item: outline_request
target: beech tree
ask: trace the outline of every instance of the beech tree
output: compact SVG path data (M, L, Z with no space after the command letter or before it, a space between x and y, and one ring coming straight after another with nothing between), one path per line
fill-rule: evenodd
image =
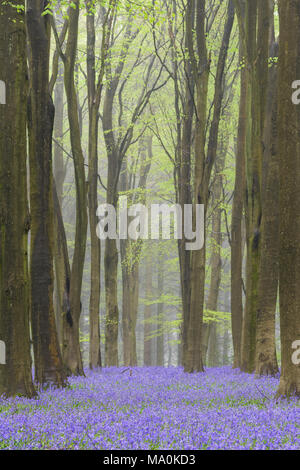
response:
M0 116L0 265L0 340L4 342L5 348L5 364L0 363L0 393L7 396L24 395L32 397L35 392L32 380L31 369L29 318L30 314L30 292L28 268L28 232L30 228L30 220L27 196L27 180L26 163L27 151L26 136L28 79L26 57L25 1L13 0L7 5L0 9L0 66L1 93Z
M56 327L53 303L53 289L54 285L53 266L54 234L52 174L52 137L54 117L54 107L49 91L49 66L50 28L49 15L43 15L48 6L37 0L29 0L27 4L26 20L28 32L30 53L29 59L30 69L30 97L28 114L30 178L31 249L30 271L31 275L31 315L35 365L35 380L42 384L53 384L61 386L65 383L65 378Z
M192 0L187 2L186 24L187 44L196 91L195 102L196 123L195 130L195 153L194 176L194 197L193 204L204 204L206 214L209 197L209 186L212 170L216 157L222 100L224 91L222 86L229 43L234 17L234 6L232 1L228 1L227 15L220 52L218 60L214 92L214 110L209 134L207 152L206 147L207 102L210 61L207 50L205 24L205 10L206 4L205 0L192 1ZM201 346L203 314L205 276L205 243L202 249L193 251L191 255L190 293L190 311L188 321L186 345L186 353L184 367L187 372L194 372L203 371L203 366ZM196 5L195 20L196 41L194 46L193 29L193 10Z
M279 388L277 392L278 396L300 395L300 364L292 360L294 342L300 339L300 320L299 311L300 293L299 289L300 245L299 241L300 227L300 215L299 211L300 197L299 172L300 159L299 146L300 108L292 102L292 84L300 75L299 52L299 42L295 42L295 38L299 38L300 32L300 14L298 5L291 0L279 1L280 33L279 56L278 97L278 141L280 188L280 208L279 275L280 307L280 321L282 366Z

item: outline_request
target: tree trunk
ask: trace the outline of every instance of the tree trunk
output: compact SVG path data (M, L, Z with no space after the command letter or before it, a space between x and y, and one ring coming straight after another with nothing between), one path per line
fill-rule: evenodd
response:
M219 351L218 352L219 347L218 342L217 328L217 324L214 322L209 325L210 331L209 337L208 352L208 363L209 367L215 367L219 365L219 359L218 355Z
M98 175L98 129L100 97L98 98L96 91L95 74L95 16L91 8L91 1L86 1L87 13L87 75L88 91L89 113L89 162L88 185L88 197L89 219L91 247L90 256L91 261L90 284L89 322L90 330L89 365L91 369L95 367L101 367L100 334L100 319L99 315L100 301L100 274L101 248L100 241L96 233L98 197L97 191Z
M280 185L280 240L279 263L280 324L281 336L281 376L277 396L300 395L300 362L293 360L293 343L300 340L300 291L299 287L300 277L300 155L299 147L300 109L291 101L291 83L300 77L299 51L300 37L300 14L298 2L291 0L279 1L280 31L278 101L278 142Z
M118 260L118 252L116 240L108 237L105 241L104 265L105 269L105 293L106 307L105 330L105 362L106 366L118 366L118 338L119 314L117 290ZM108 163L107 184L107 197L106 202L117 209L118 195L117 187L119 175L118 166L119 168L119 158L118 151L116 147L113 133L112 116L112 111L113 101L116 90L111 83L107 90L104 101L103 120L103 127L106 146Z
M151 305L146 305L144 308L144 366L152 366L152 338L150 337L152 332L151 317L152 313L152 309ZM151 260L149 257L146 262L145 285L145 297L149 302L152 298L152 269Z
M234 357L233 364L234 368L240 368L241 350L241 341L243 317L242 265L243 263L242 234L243 205L245 186L245 163L246 141L246 125L247 119L246 115L247 103L247 80L245 68L242 68L241 74L239 120L237 142L235 173L235 183L232 210L231 243L231 322L233 346ZM241 53L239 58L243 59L243 53ZM241 52L244 49L240 46Z
M277 75L276 65L269 72L269 85L267 101L265 124L264 141L264 167L262 183L262 222L260 278L258 293L257 327L256 348L256 375L269 375L274 376L278 371L278 367L276 355L275 334L275 320L278 286L279 270L278 272L279 238L279 168L277 152ZM272 48L271 53L271 57L275 56L277 52Z
M157 325L158 333L157 331L156 350L157 357L156 366L164 366L164 303L160 301L157 305ZM163 257L163 253L159 253L158 262L158 268L157 281L158 289L157 294L159 298L163 295L164 289L164 270Z
M54 107L49 92L49 64L50 30L49 15L42 16L44 9L47 5L37 0L29 0L27 4L27 12L26 16L30 55L29 59L30 69L30 93L28 118L29 138L30 186L31 234L31 314L34 354L35 368L35 379L40 385L49 384L60 386L65 384L66 379L63 368L56 327L53 303L53 289L54 285L53 268L54 236L52 166L52 137L54 117Z
M261 189L262 180L263 138L264 118L268 72L268 52L270 19L269 2L247 1L246 12L247 52L246 67L248 71L247 77L249 81L248 103L247 108L248 126L246 161L246 196L245 201L247 245L246 290L246 300L242 334L241 357L241 367L243 371L251 373L255 370L256 340L256 324L260 263L261 231L262 210Z
M192 204L191 183L191 164L192 142L192 134L194 111L193 92L194 94L194 82L192 76L191 65L188 60L185 66L187 70L187 81L185 89L184 115L182 119L178 110L177 115L178 122L182 122L182 136L178 130L178 148L180 161L179 168L179 175L177 183L177 195L178 201L183 209L183 221L184 219L184 210L185 204ZM182 230L183 235L182 239L178 240L178 247L180 271L180 277L182 304L182 314L183 320L180 334L181 338L180 351L180 364L186 364L186 354L188 347L188 329L190 309L190 295L191 293L190 282L191 252L185 249L186 240L184 234L184 230ZM175 88L176 95L179 95L179 91ZM177 96L177 100L180 98Z
M58 200L60 207L62 207L63 197L63 186L66 174L66 165L64 164L62 143L63 145L64 100L63 63L58 59L58 72L56 84L54 92L54 105L55 109L54 132L54 136L56 143L54 145L54 178ZM64 261L61 255L57 241L57 237L54 237L55 244L54 249L55 279L55 310L56 322L58 333L59 342L62 350L63 326L62 310L63 296L65 286L64 277ZM56 226L55 228L55 233L57 233ZM56 216L54 218L56 221Z
M69 122L72 153L73 157L76 189L76 220L75 243L71 272L69 300L70 302L69 322L65 322L63 360L66 368L69 374L80 375L84 375L80 346L79 335L79 325L81 310L81 294L83 271L85 257L87 228L87 194L85 177L84 158L81 145L81 135L79 121L78 104L74 76L75 63L77 50L79 11L79 0L74 0L73 5L69 10L69 26L66 51L63 57L64 65L64 76L65 90L67 99L68 117Z
M0 182L0 261L0 341L4 341L5 349L5 364L0 363L0 395L13 396L17 395L34 396L35 392L32 380L30 348L29 315L28 239L28 231L30 227L30 221L27 200L27 183L26 160L27 151L26 138L27 78L26 54L25 13L25 1L14 0L5 6L1 6L0 23L0 31L4 33L0 40L0 79L6 88L5 99L0 105ZM16 9L17 5L21 5L23 9Z
M209 198L209 185L213 166L216 158L221 110L224 90L223 86L224 73L230 37L234 19L234 10L233 1L229 0L225 25L217 67L214 96L214 108L206 154L206 130L208 85L210 66L210 60L207 53L206 42L205 17L206 0L198 0L196 14L196 34L197 54L194 53L193 38L192 12L194 8L194 1L188 2L186 18L186 25L188 41L188 49L191 61L196 90L196 114L195 147L194 188L194 204L204 204L204 222L206 218L207 206ZM191 289L189 322L187 332L187 349L184 366L186 372L198 372L203 371L203 366L201 346L205 281L205 242L202 249L193 251L191 255L191 270L190 279Z
M206 306L208 311L216 312L218 308L218 301L221 278L222 259L221 258L222 236L221 226L222 218L221 196L222 194L222 177L224 169L227 144L225 149L223 141L219 151L219 158L217 158L215 166L215 179L213 187L213 195L211 203L213 208L212 219L212 225L211 242L212 246L211 261L211 275L209 292ZM210 332L214 331L214 326L212 321L210 324L206 326L202 340L203 348L202 346L203 363L206 364L206 354L210 336Z

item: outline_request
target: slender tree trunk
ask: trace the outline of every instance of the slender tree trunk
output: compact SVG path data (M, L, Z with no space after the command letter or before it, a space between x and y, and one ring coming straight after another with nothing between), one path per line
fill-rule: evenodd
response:
M74 75L78 35L79 9L79 0L73 0L73 5L69 10L69 26L67 43L65 55L63 56L64 66L64 76L65 90L67 99L68 115L72 152L73 156L76 190L76 220L75 243L71 272L69 300L70 298L70 304L69 321L65 322L63 358L66 368L69 374L80 375L84 375L80 346L79 335L79 325L81 310L81 294L83 271L85 257L87 228L87 193L85 177L84 158L81 145L81 136L79 120L78 105Z
M208 182L203 180L203 162L205 162L205 126L207 115L207 103L209 68L209 62L207 54L204 20L205 14L205 0L199 0L197 3L196 18L197 43L199 58L199 64L196 58L194 51L192 31L193 26L191 23L195 6L193 1L189 2L186 20L186 24L188 39L188 47L192 62L192 67L196 90L196 107L197 111L195 135L194 204L204 204L206 214L206 206L208 199ZM203 370L201 346L204 296L205 270L205 243L201 250L193 251L191 255L190 283L191 287L190 310L187 331L187 349L185 355L185 362L184 367L186 372L199 372Z
M28 237L30 222L27 199L27 182L26 159L27 152L26 139L26 117L28 84L27 79L26 53L25 14L25 1L14 0L1 7L0 18L0 30L3 35L0 41L0 79L6 88L5 104L0 103L0 257L0 341L4 341L5 349L5 364L0 363L0 395L13 396L17 395L34 396L35 392L32 380L30 348L29 317ZM16 9L18 4L23 9Z
M228 328L226 322L225 322L224 326L225 332L224 330L223 341L223 353L222 364L223 366L227 366L229 363L229 333Z
M204 204L204 219L205 221L209 196L209 186L211 175L217 152L219 128L224 89L222 85L230 37L234 19L234 8L233 1L229 0L225 25L217 67L214 98L214 110L209 135L208 147L206 156L206 131L208 84L210 65L210 60L207 53L206 42L205 17L205 10L206 4L205 0L197 0L196 5L196 33L197 55L194 51L192 29L192 12L195 5L193 1L187 3L186 25L188 41L188 48L191 61L196 90L196 112L195 148L194 189L194 204ZM203 371L203 366L201 346L205 279L205 263L206 259L204 242L202 249L193 251L191 255L191 270L190 279L191 289L189 322L187 332L187 349L184 366L186 372L196 372Z
M224 148L224 142L219 150L220 154L219 158L216 160L215 169L216 174L213 189L213 195L211 203L213 207L212 220L212 225L211 242L212 246L211 263L211 275L209 292L206 306L208 311L217 311L218 306L219 288L220 290L222 261L221 257L222 235L221 229L222 213L221 201L222 187L222 178L225 162L225 157L227 149ZM210 334L214 329L212 322L204 328L204 335L202 338L202 352L204 365L206 362L206 355Z
M152 309L151 305L146 305L144 308L144 366L152 366L152 347L153 343L151 338L150 338L152 331L151 321ZM146 262L145 285L145 296L148 301L152 299L152 269L151 260L149 257Z
M139 260L136 259L135 250L136 243L140 245L140 241L134 242L128 239L122 240L120 242L120 249L122 268L122 320L123 354L124 366L137 366L136 339L136 324L138 304L139 280ZM123 170L120 179L120 191L128 191L128 182L127 165L123 161ZM132 202L132 198L130 198L130 203Z
M60 59L58 61L58 72L56 84L54 92L54 105L55 109L54 132L54 136L56 143L54 145L54 179L56 187L58 200L60 207L62 207L63 195L63 186L66 174L66 165L64 164L62 144L63 142L63 137L64 105L64 93L63 70L63 65ZM61 255L57 241L57 237L54 237L55 244L54 251L55 277L55 310L56 322L58 333L59 342L62 349L63 325L62 313L63 294L65 286L64 277L64 261ZM56 228L54 233L57 233Z
M123 277L123 290L125 289L123 296L123 306L122 315L123 335L124 361L125 366L137 366L136 339L136 324L138 304L139 280L139 268L138 264L134 264L128 273L128 267L124 266L127 272Z
M224 322L224 326L223 347L223 354L222 365L225 366L229 365L230 361L229 360L230 337L229 330L229 325L226 319ZM230 291L227 287L226 290L224 294L224 308L225 312L229 312L230 310Z
M219 348L217 330L217 324L214 322L209 325L210 329L209 339L208 350L208 365L211 367L215 367L220 364L219 363L219 356L218 358Z
M202 337L202 355L203 365L206 366L207 364L207 355L209 342L210 328L210 324L209 322L205 322L204 324L203 322Z
M158 331L157 335L156 346L157 361L156 362L157 366L164 366L164 303L160 301L157 305L157 327ZM163 257L163 253L159 253L157 283L158 287L157 294L159 298L163 295L164 289L164 270Z
M179 166L179 175L177 183L177 197L179 203L183 209L183 218L185 204L192 204L191 181L191 164L192 142L192 134L194 111L194 104L193 100L194 88L194 81L192 77L191 63L187 60L186 65L187 82L185 87L184 115L181 119L179 110L177 112L177 118L178 122L182 122L182 138L181 135L181 129L178 129L178 149L180 161ZM181 342L180 347L181 351L180 356L180 364L186 364L186 359L185 355L188 348L188 335L187 337L190 309L190 273L191 253L185 248L186 240L184 234L184 227L183 225L182 235L182 239L178 240L178 247L180 270L180 276L183 318L180 335ZM178 84L175 88L176 101L179 100ZM178 104L175 108L178 109ZM192 18L192 25L194 21Z
M50 30L49 15L42 16L44 9L48 5L36 0L28 0L26 16L30 55L29 61L30 67L30 90L28 126L29 130L30 192L31 226L31 313L35 367L35 380L40 384L52 384L60 386L65 384L66 379L63 368L56 327L53 303L53 289L54 285L53 266L54 237L53 200L52 171L52 137L54 117L54 107L49 92L49 64Z
M136 342L136 328L138 308L139 286L139 268L143 239L133 240L127 239L120 241L121 247L122 274L123 288L123 306L122 317L123 331L124 353L124 365L128 365L133 366L137 365ZM131 188L129 185L126 165L123 163L124 170L120 180L120 187L122 191L131 191L131 195L129 195L129 204L133 202L135 197L137 203L146 204L146 198L145 194L147 179L151 166L151 162L153 154L152 147L152 136L140 139L140 145L139 154L141 158L140 165L141 166L138 184L134 187L136 178L131 178ZM132 191L137 190L136 196Z
M116 240L108 237L105 241L104 265L105 269L105 290L106 308L105 331L105 362L106 366L118 366L118 336L119 314L117 290L118 260L118 252ZM106 202L117 209L118 195L117 185L119 176L118 172L119 162L119 155L114 140L112 118L112 110L114 95L116 90L111 84L106 92L104 101L103 122L104 135L106 146L108 162L107 185L107 197Z
M300 291L299 287L300 277L300 214L299 210L300 204L300 152L299 148L300 108L291 101L291 86L294 80L299 79L300 75L299 53L300 35L300 13L298 3L291 0L279 1L280 31L279 66L278 101L278 142L280 185L280 237L279 270L281 352L281 376L277 396L300 395L300 362L293 359L293 343L300 340Z
M236 156L235 173L235 183L232 210L231 243L231 322L234 358L233 363L234 368L240 367L241 351L241 341L243 317L242 265L243 263L242 234L243 204L245 188L245 163L246 141L246 125L247 119L246 115L247 95L247 77L244 67L241 72L240 100L239 119ZM241 54L241 59L243 58L243 54Z
M89 181L88 194L89 222L90 230L91 249L90 254L91 259L90 290L89 318L90 332L90 339L89 362L90 368L101 367L100 334L100 319L99 315L100 301L100 272L101 248L100 241L96 233L97 219L96 215L98 203L97 187L98 179L98 119L100 102L96 94L95 71L95 18L92 9L92 2L86 1L87 11L87 67L89 111L89 166L88 183Z
M105 278L106 300L106 315L105 338L105 363L107 367L112 366L118 366L118 331L119 313L117 293L118 256L118 252L116 242L116 240L107 238L105 244L105 258L104 262L105 268Z

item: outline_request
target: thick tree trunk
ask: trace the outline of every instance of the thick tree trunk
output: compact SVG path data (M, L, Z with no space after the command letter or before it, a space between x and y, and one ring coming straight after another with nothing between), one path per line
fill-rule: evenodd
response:
M54 117L54 107L49 92L49 64L50 30L49 15L42 16L44 9L47 5L37 0L29 0L27 4L27 28L29 40L30 88L29 111L28 125L29 129L30 193L31 227L31 314L35 368L35 379L40 385L53 384L59 386L64 385L66 380L63 368L56 327L53 303L53 289L54 285L53 270L54 235L53 202L52 169L52 137Z
M27 202L27 183L26 160L27 151L26 140L26 117L28 84L27 79L26 53L25 14L25 1L14 0L1 7L0 20L1 41L0 46L0 80L5 84L6 90L4 103L0 103L0 257L0 339L5 345L5 364L0 363L0 395L4 394L8 396L23 395L31 397L35 394L32 380L30 348L29 315L28 239L28 231L30 227L30 221ZM17 9L18 4L23 9Z
M300 108L291 101L291 86L294 80L300 77L299 53L300 35L300 14L298 2L291 0L279 1L280 31L278 101L278 142L280 185L280 241L279 264L281 352L281 376L277 396L300 395L300 362L293 359L293 343L300 340L300 291L299 287L300 277L300 155L299 147Z
M258 294L257 329L256 338L256 375L269 375L274 376L278 371L278 367L276 355L275 336L275 318L277 298L279 272L278 268L279 256L279 166L277 151L277 73L276 66L273 66L269 73L269 85L266 112L264 138L264 165L262 181L262 222L260 281L259 283ZM275 57L277 52L272 48L271 53L271 57Z
M246 10L247 54L246 67L248 71L249 89L247 104L248 127L246 161L246 196L245 200L247 245L246 288L246 299L243 323L241 353L241 367L243 371L251 373L255 370L256 342L256 324L259 278L260 270L261 227L262 213L261 189L262 179L263 135L268 69L268 51L270 16L269 3L254 0L247 3Z

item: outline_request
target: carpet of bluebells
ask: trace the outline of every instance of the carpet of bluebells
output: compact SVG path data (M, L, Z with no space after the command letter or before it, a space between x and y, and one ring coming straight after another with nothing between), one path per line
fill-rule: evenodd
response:
M300 402L296 400L275 402L274 397L279 378L257 379L252 375L242 373L229 367L209 369L201 374L185 374L181 368L133 368L131 372L123 368L110 368L95 372L86 371L86 377L71 378L66 389L50 389L40 392L37 399L0 399L0 449L146 449L175 449L179 450L212 449L300 449Z

